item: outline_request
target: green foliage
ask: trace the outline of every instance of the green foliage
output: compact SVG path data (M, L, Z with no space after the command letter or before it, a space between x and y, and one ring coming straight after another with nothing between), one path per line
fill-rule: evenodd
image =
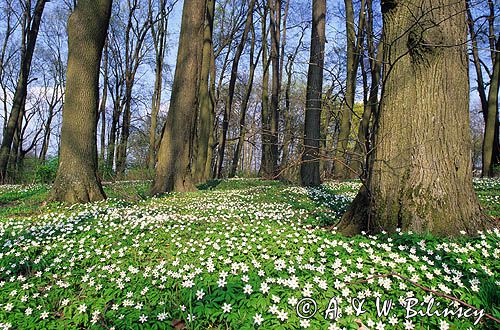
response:
M105 185L108 201L72 206L48 205L35 213L27 207L41 202L51 187L46 185L0 186L0 205L24 205L27 214L0 213L0 328L9 326L16 329L171 329L174 323L189 329L328 329L333 323L325 320L322 313L333 296L343 298L343 315L335 324L338 328L357 329L356 319L372 329L381 321L385 329L401 329L406 321L416 328L491 329L496 325L484 319L475 327L469 318L414 317L408 321L398 300L412 296L422 301L432 296L407 280L395 277L368 279L379 274L397 273L423 287L448 294L499 318L499 298L498 231L485 233L477 237L445 239L407 233L385 234L348 238L322 227L336 222L359 188L360 182L330 182L312 190L273 181L251 179L215 180L203 186L205 190L185 194L171 193L159 198L146 197L150 182L119 182ZM317 300L320 312L306 322L296 315L295 304L306 295ZM395 326L389 318L376 316L375 296L394 301ZM359 316L351 315L345 307L347 297L366 298L365 313ZM496 181L475 181L476 189L484 196L498 196ZM444 307L450 302L441 297L433 297ZM482 203L495 203L493 199L481 199ZM261 323L253 321L259 314L262 318Z
M47 184L52 183L55 179L58 167L59 162L59 158L51 158L51 159L43 163L38 164L35 169L34 174L34 179L35 183L43 184Z

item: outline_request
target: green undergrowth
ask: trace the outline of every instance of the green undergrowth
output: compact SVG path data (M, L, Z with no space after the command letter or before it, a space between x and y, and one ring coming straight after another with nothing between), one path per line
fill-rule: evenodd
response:
M0 192L0 329L344 329L358 329L360 324L369 329L493 329L498 325L486 317L409 316L404 304L416 298L421 309L434 302L433 311L469 305L495 318L500 318L499 291L499 230L481 233L473 238L465 236L449 239L403 232L348 238L335 232L334 227L360 187L360 182L329 182L317 188L304 188L279 182L254 179L231 179L208 182L192 193L169 193L159 197L148 197L149 182L121 182L104 185L109 200L82 205L43 204L50 186L3 186ZM494 180L475 180L475 187L482 205L492 215L498 214L499 182ZM379 315L376 301L392 302L389 315ZM339 303L335 320L324 314L333 301ZM354 307L361 302L364 312L357 315ZM312 313L312 299L318 308Z

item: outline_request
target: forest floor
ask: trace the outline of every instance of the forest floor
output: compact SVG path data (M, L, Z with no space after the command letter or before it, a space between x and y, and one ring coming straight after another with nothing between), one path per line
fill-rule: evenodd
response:
M334 227L360 187L358 182L329 182L318 188L308 189L273 181L250 179L232 179L209 182L193 193L173 193L157 198L147 197L148 182L113 183L105 185L108 201L68 207L44 201L50 188L46 185L0 186L0 329L302 329L356 329L361 326L371 329L493 329L500 326L492 318L500 319L500 233L497 229L474 238L462 237L447 239L404 233L348 238L336 233ZM486 212L500 218L500 180L475 180L475 188ZM446 310L457 315L438 316Z

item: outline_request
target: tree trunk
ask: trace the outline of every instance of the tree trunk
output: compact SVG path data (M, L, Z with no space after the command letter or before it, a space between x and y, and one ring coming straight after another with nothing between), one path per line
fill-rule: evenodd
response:
M383 87L379 114L375 121L375 146L366 187L361 190L339 225L340 231L346 234L356 234L363 230L369 232L394 232L397 228L441 236L459 235L461 230L473 235L490 224L482 213L472 185L471 143L468 114L469 102L469 92L466 39L465 3L452 0L420 1L414 0L382 1L384 32L384 62Z
M279 103L280 101L281 78L280 69L280 48L281 8L281 0L269 0L270 14L271 51L270 56L273 75L272 76L271 96L270 119L270 157L271 155L270 163L272 166L272 178L274 179L278 177L280 164L279 163L279 119L280 115L279 111L280 107Z
M234 96L238 71L239 62L244 49L250 28L253 23L253 11L255 0L250 0L246 21L243 33L235 54L233 61L229 85L228 92L228 98L223 117L222 130L219 148L218 167L217 174L218 178L222 178L223 160L224 162L225 149L227 134Z
M478 93L480 98L481 104L482 113L484 121L486 122L488 109L487 103L487 99L486 95L482 69L478 50L477 37L475 32L474 23L474 19L471 12L470 7L470 0L466 0L467 20L471 42L471 46L472 60L476 72L477 86Z
M364 23L364 11L365 1L362 0L361 8L359 16L358 30L356 35L356 29L354 19L354 12L352 0L345 0L346 21L347 43L347 64L345 98L341 113L341 123L338 141L338 160L334 165L335 173L335 177L340 178L346 178L352 175L349 164L353 156L349 154L349 142L351 131L351 120L354 109L354 105L356 93L357 75L362 46Z
M106 170L112 173L115 157L115 153L117 138L116 134L117 132L118 124L121 112L121 105L120 96L121 94L119 85L117 81L115 87L116 92L116 96L114 97L113 104L113 109L111 125L109 132L108 146L106 160Z
M215 7L215 0L207 0L207 6L205 19L202 62L199 97L200 108L199 110L200 118L199 133L197 141L197 153L194 164L194 177L198 183L205 180L209 177L210 173L205 171L208 158L211 147L209 143L213 121L212 115L213 109L213 103L211 102L210 87L210 82L209 82L213 52L213 43L212 38Z
M131 104L132 98L133 78L129 76L126 78L125 89L125 93L124 108L122 120L122 124L120 136L120 141L117 147L116 158L116 172L118 176L123 176L126 168L127 149L128 139L130 134L131 114Z
M268 39L268 31L267 24L268 8L264 3L263 13L261 18L262 24L262 65L263 69L262 90L261 121L262 121L261 134L262 145L261 152L261 164L259 172L259 175L264 178L271 178L273 175L273 166L271 160L271 139L270 134L271 130L269 106L269 68Z
M212 46L210 61L210 87L209 91L210 101L209 107L210 113L209 124L210 129L209 134L207 156L205 166L204 174L204 178L207 179L211 177L213 172L212 171L214 160L214 153L216 146L216 138L215 133L217 132L216 127L216 115L215 110L217 101L216 100L216 89L215 78L216 74L215 57L212 43L211 48ZM224 73L225 69L223 68L221 75L225 74Z
M313 0L312 9L312 27L309 65L306 96L306 104L304 134L304 150L302 155L301 170L300 169L301 183L304 186L316 186L320 185L320 143L321 121L322 95L324 58L325 38L325 30L326 0Z
M22 52L21 56L20 71L12 103L12 107L3 135L2 143L0 147L0 184L5 182L7 178L7 170L11 148L14 137L15 131L27 92L27 88L33 54L34 52L39 29L44 8L47 1L45 0L38 0L35 7L32 19L27 21L28 29L26 32L27 38L26 43L26 47ZM32 15L30 13L25 15Z
M239 131L239 135L237 143L235 152L233 156L232 164L230 172L228 177L233 177L236 175L239 159L240 158L244 143L246 134L246 115L251 94L253 85L255 70L258 60L258 55L256 63L254 61L255 39L255 31L253 25L253 21L252 16L250 18L252 22L250 23L252 36L251 42L249 59L250 65L248 82L246 88L241 107L240 112Z
M149 144L148 153L146 161L146 165L150 172L154 171L156 158L157 132L157 126L158 114L160 109L161 103L163 77L164 61L167 43L167 38L166 38L168 23L168 14L166 8L166 1L160 1L158 19L158 30L155 29L154 19L152 16L152 1L149 0L149 4L150 8L149 13L149 17L153 42L155 50L155 84L151 108L151 123L149 131Z
M483 142L483 160L482 177L492 177L494 174L493 167L494 159L495 131L498 137L497 125L498 115L498 97L500 82L500 57L497 53L495 58L488 95L488 105L487 118L485 124L485 132ZM500 53L500 34L496 43L496 51Z
M200 70L202 59L202 48L204 24L204 15L206 8L206 0L192 0L183 2L184 4L176 68L169 111L162 134L153 184L151 192L155 194L171 191L187 191L196 189L191 179L190 160L191 130L194 122L197 108L197 81L200 76Z
M104 162L105 152L106 127L106 109L108 89L108 42L106 37L106 39L103 53L104 55L103 62L104 74L103 85L103 89L101 101L99 111L101 118L101 126L100 147L100 158L102 162Z
M104 43L107 33L111 11L112 0L79 0L75 9L68 20L68 58L66 96L63 111L60 158L59 167L50 196L50 200L63 201L71 203L95 201L104 199L105 195L97 174L97 124L99 100L99 71Z
M358 134L354 152L355 157L356 157L352 166L357 175L363 179L366 179L367 171L367 155L370 149L369 132L370 121L373 114L377 114L378 102L378 98L382 57L383 51L381 42L375 47L373 32L373 17L372 0L367 0L367 7L366 30L367 40L368 62L370 66L370 72L371 80L367 98L364 103L364 111L358 127Z

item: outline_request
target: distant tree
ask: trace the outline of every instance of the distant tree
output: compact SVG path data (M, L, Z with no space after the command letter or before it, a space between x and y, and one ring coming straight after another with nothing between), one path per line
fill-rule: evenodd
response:
M51 200L63 201L71 203L95 201L106 198L97 174L97 124L99 101L99 75L102 53L108 29L111 12L112 0L79 0L68 21L68 56L67 81L63 113L59 167L50 196Z
M239 62L245 46L249 32L253 23L253 17L255 0L249 0L246 22L241 39L236 50L233 60L229 85L228 90L228 95L223 116L222 131L220 138L218 161L217 177L221 179L224 160L227 135L235 91L238 74Z
M156 159L158 115L160 110L162 95L162 91L165 63L165 55L167 51L167 31L169 16L177 0L167 5L167 0L162 0L156 1L157 8L157 12L154 11L153 0L148 0L149 10L149 24L154 48L155 58L155 81L151 107L151 124L149 130L149 143L148 152L146 160L146 165L150 171L154 170Z
M188 191L195 188L191 177L191 164L192 148L191 150L193 136L192 132L196 118L198 89L198 82L202 60L202 46L206 5L206 0L191 0L184 3L176 67L169 110L166 122L162 132L155 175L151 191L153 195L169 191Z
M144 59L145 55L144 49L147 37L152 23L146 10L147 6L141 6L140 0L127 0L127 7L128 11L125 23L125 44L119 46L125 48L125 53L122 59L124 66L124 79L125 87L122 104L123 106L122 121L120 137L116 152L116 173L121 176L125 173L127 156L127 146L130 133L131 124L133 93L133 89L136 82L136 77L138 70Z
M487 0L487 8L480 8L480 10L487 9L487 14L479 16L484 20L477 22L479 27L476 31L476 21L473 15L473 9L471 5L471 1L467 0L466 5L471 49L471 62L473 63L476 75L476 88L478 92L481 103L481 111L485 125L485 129L483 143L482 176L494 176L493 167L500 162L500 149L499 132L498 109L498 98L500 75L500 56L496 56L500 50L500 34L495 35L495 6L493 0ZM484 47L491 49L487 52L491 65L488 69L488 59L482 58L479 50L481 46L478 34L487 35L487 45ZM489 78L489 83L483 78L483 65L487 73L486 77ZM487 84L489 85L488 94L486 91ZM484 25L488 29L482 29ZM476 7L481 4L475 4Z
M384 30L383 34L384 56L383 87L379 113L375 120L375 136L374 149L370 162L370 170L365 187L360 191L339 225L339 229L345 234L355 234L362 231L375 232L385 231L394 232L397 228L442 236L457 235L462 231L472 234L488 226L488 220L482 213L472 186L471 143L468 114L469 96L466 39L465 2L453 0L422 1L416 0L394 0L382 2Z
M359 18L356 31L355 14L352 0L345 0L347 47L345 95L341 110L341 120L340 130L338 138L337 155L338 160L334 165L335 177L340 178L345 178L353 176L352 170L348 166L352 157L349 153L349 142L351 131L351 120L354 109L357 80L357 74L361 57L361 51L363 46L364 26L365 0L361 0L361 8L359 14Z
M24 10L22 22L22 39L20 68L18 80L13 99L11 111L6 125L3 131L3 136L2 143L0 147L0 183L5 183L7 179L7 169L13 141L15 133L17 127L21 127L18 121L22 120L22 114L26 99L28 83L33 56L43 13L47 0L37 0L32 13L31 0L24 2Z
M304 130L304 151L302 156L301 171L301 184L305 186L316 186L320 184L320 170L319 151L320 145L322 94L325 39L326 0L313 0L312 9L312 26L309 67L306 97L306 106Z
M382 53L382 43L375 44L375 37L373 29L374 20L373 13L373 4L372 0L366 0L366 15L365 20L366 38L366 54L364 59L360 61L363 78L363 104L364 108L362 116L359 123L357 137L354 149L351 167L359 177L365 179L367 174L366 161L367 155L371 149L369 135L370 137L370 124L373 114L376 114L378 107L378 99L381 71ZM370 75L370 84L368 84L368 72ZM367 62L370 68L365 68Z

